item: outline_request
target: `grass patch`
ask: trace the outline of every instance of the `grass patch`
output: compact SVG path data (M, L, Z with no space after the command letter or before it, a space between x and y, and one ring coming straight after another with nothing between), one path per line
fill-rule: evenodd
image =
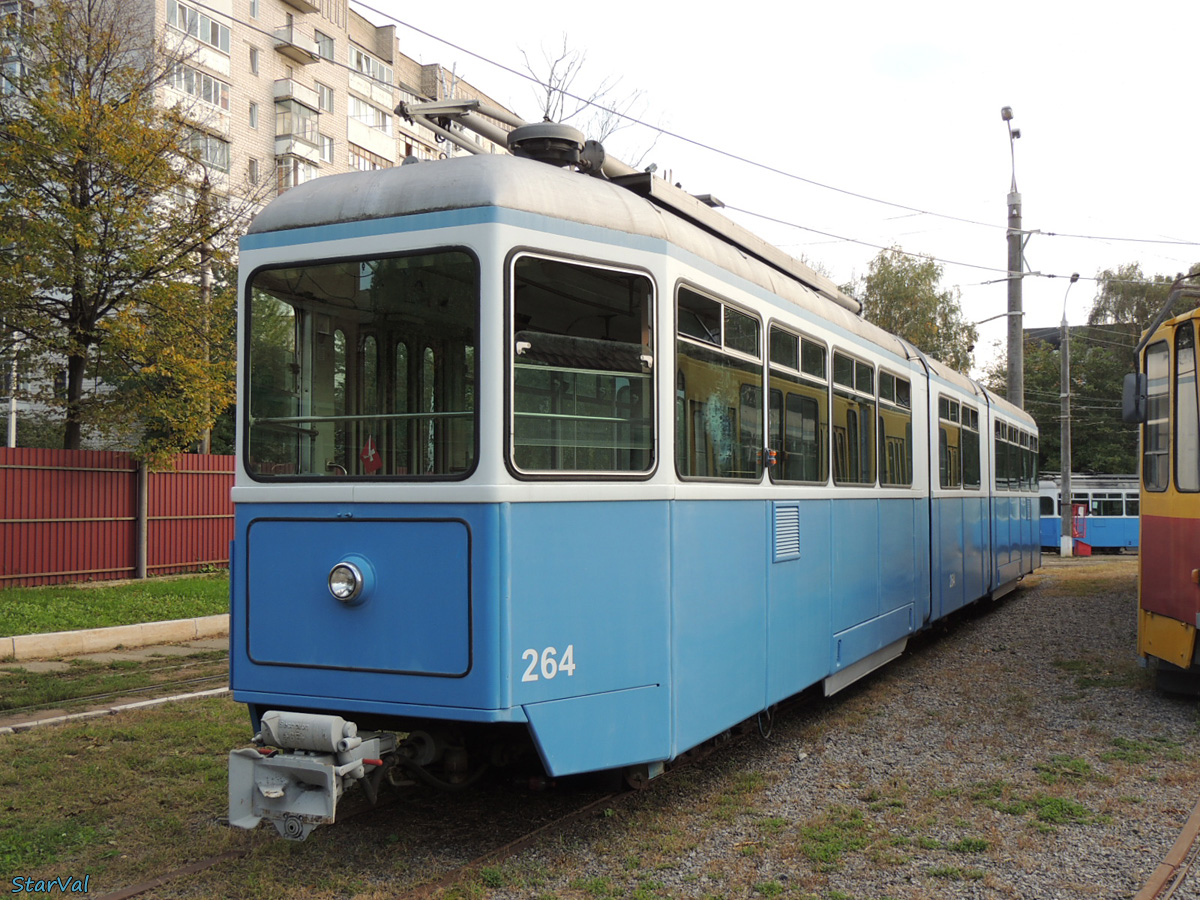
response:
M1065 660L1061 659L1053 661L1054 667L1066 674L1073 677L1075 686L1080 689L1099 688L1124 688L1134 686L1145 677L1143 669L1131 663L1115 665L1111 662L1093 658Z
M1072 782L1079 782L1087 780L1093 777L1093 771L1090 763L1084 760L1063 755L1054 755L1048 763L1041 763L1035 766L1041 780L1047 784L1056 784L1063 781Z
M1175 762L1183 761L1186 757L1181 744L1168 738L1159 736L1144 740L1133 740L1117 737L1112 742L1113 749L1100 755L1100 760L1108 762L1118 761L1133 764L1142 764L1153 758L1164 758Z
M3 677L3 693L0 697L0 711L46 707L69 700L98 699L110 693L140 688L150 688L157 684L182 678L199 678L225 675L228 670L226 651L199 651L182 657L156 657L134 660L120 660L104 663L78 659L72 660L68 669L55 672L30 672L20 668L7 668Z
M868 826L861 812L844 807L834 807L818 823L799 828L798 850L813 862L819 871L830 871L838 867L842 856L846 853L861 849L869 843Z
M13 636L162 621L228 613L228 575L221 573L183 578L157 579L108 586L84 585L65 585L31 588L10 587L0 591L0 635Z

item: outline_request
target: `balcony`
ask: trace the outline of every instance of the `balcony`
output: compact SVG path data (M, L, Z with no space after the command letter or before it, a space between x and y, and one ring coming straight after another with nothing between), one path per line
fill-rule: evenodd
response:
M276 157L294 157L316 165L320 163L320 150L318 146L300 135L276 135L274 149Z
M319 111L317 91L297 83L294 79L282 78L274 81L274 100L279 101L294 100L298 103L314 111Z
M318 11L319 7L308 0L283 0L284 3L303 13L309 13Z
M304 37L298 33L294 26L284 26L274 30L274 47L282 55L300 64L311 64L319 60L315 41Z

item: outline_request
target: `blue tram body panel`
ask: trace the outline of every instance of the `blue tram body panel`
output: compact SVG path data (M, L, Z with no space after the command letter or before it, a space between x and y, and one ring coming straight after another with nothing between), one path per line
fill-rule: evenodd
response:
M495 641L474 641L473 634L502 634L504 610L499 597L500 518L496 506L459 504L353 506L323 504L239 504L231 592L231 685L238 700L256 705L324 709L334 703L348 711L386 715L430 715L452 707L470 721L523 721L523 714L509 709L507 684L500 678L500 648ZM325 584L330 568L347 558L361 560L373 572L362 602L349 606L334 599Z
M763 709L766 705L767 603L766 590L768 504L758 501L700 501L676 501L672 510L671 658L674 752L681 752Z
M794 518L796 540L794 552L779 553L781 538L779 526L772 529L773 544L767 567L767 680L766 705L774 704L816 683L829 674L829 646L832 610L832 583L830 563L833 544L830 522L832 505L828 498L798 502L774 503L771 512L774 522L784 521L790 527Z
M516 503L505 507L509 559L506 603L511 607L508 672L513 679L513 702L523 706L544 763L551 774L561 775L615 766L617 761L648 762L670 758L669 580L669 507L666 502L592 503ZM569 647L571 671L564 671L563 663Z

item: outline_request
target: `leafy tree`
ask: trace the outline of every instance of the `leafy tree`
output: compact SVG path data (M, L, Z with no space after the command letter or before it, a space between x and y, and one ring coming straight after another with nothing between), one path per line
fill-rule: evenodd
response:
M1169 293L1173 278L1161 275L1145 276L1137 262L1098 272L1096 279L1098 287L1086 326L1073 326L1070 335L1070 366L1072 469L1077 472L1124 474L1137 471L1138 429L1121 421L1120 410L1123 377L1138 367L1134 351L1143 331L1149 327ZM1026 409L1037 421L1040 433L1040 462L1042 470L1051 474L1061 471L1061 363L1059 330L1026 340L1025 377ZM1002 361L987 371L984 378L988 385L1002 394L1006 386L1006 369ZM1174 314L1191 307L1196 302L1185 298L1177 302Z
M0 54L20 53L21 68L8 74L0 116L0 318L26 349L38 352L47 369L67 364L65 386L47 377L39 399L64 411L64 448L79 449L84 426L126 423L132 409L144 416L153 403L129 404L116 391L85 392L85 381L119 358L128 371L170 380L174 390L147 390L144 399L201 407L203 416L161 413L172 422L173 443L185 445L229 402L226 363L229 327L222 310L200 298L201 254L218 266L244 206L211 199L210 183L227 177L210 172L200 161L191 110L155 102L183 55L157 43L136 0L47 0L8 23ZM140 448L152 456L164 448L155 445Z
M904 338L929 355L958 370L965 371L971 367L973 349L977 336L975 327L963 319L958 289L942 289L939 284L943 271L942 266L931 259L905 253L897 246L880 252L871 263L859 294L865 318L877 325Z

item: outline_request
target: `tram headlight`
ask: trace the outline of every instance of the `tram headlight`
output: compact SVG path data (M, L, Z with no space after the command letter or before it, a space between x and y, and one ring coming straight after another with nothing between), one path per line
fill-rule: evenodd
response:
M364 573L358 564L350 561L343 561L334 566L328 575L328 587L334 598L345 604L352 604L362 599L365 583Z

